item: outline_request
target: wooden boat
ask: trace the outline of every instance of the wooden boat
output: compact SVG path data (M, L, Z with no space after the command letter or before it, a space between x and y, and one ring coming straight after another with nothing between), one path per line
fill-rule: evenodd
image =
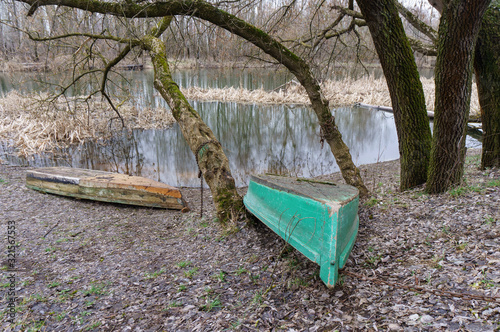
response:
M244 204L249 211L290 244L311 260L320 265L320 277L327 286L333 287L338 279L338 270L344 267L355 241L358 232L359 222L358 214L359 194L357 188L347 185L288 177L269 175L251 176L247 193L244 198Z
M103 171L64 167L47 167L27 171L26 178L26 186L29 188L53 194L85 199L116 203L171 209L188 209L187 204L183 198L180 191L176 188L147 178Z

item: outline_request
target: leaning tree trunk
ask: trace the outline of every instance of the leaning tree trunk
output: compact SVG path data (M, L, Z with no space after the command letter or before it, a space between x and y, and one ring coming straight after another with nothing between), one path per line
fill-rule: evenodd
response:
M481 108L481 113L483 133L482 152L481 168L492 167L500 167L500 2L498 1L489 7L484 16L476 47L474 66L476 75L476 83L478 88L479 100Z
M431 134L422 85L412 50L406 35L396 6L393 0L356 0L359 6L368 26L383 69L390 93L399 143L401 170L400 190L404 190L422 184L426 182L431 145Z
M443 192L455 185L460 184L462 178L465 154L466 126L469 117L472 78L473 55L483 15L490 1L486 0L450 0L445 6L442 14L439 28L438 51L435 72L435 81L436 87L435 98L436 99L433 140L427 185L427 190L430 194Z
M209 127L203 121L199 115L190 105L171 76L164 43L158 38L152 36L148 36L142 39L143 45L150 53L154 69L154 85L171 108L174 117L179 125L183 135L196 158L198 166L211 190L217 213L218 218L223 222L230 220L240 215L244 211L241 197L237 192L234 179L231 174L228 160L220 144Z
M312 107L318 118L323 138L327 141L339 167L346 183L357 187L360 192L360 196L364 197L368 196L368 191L362 180L359 170L354 164L348 147L343 140L342 136L335 123L335 119L330 109L328 101L324 98L319 84L312 74L309 66L306 62L269 35L235 16L216 8L208 2L200 1L195 2L178 0L170 3L175 4L185 4L178 13L192 15L208 21L231 32L250 42L275 59L289 70L293 74L306 90Z

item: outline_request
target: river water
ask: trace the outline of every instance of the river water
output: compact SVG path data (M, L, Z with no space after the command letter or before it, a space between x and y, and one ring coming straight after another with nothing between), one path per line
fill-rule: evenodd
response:
M302 105L277 105L243 104L231 102L190 102L214 132L230 161L230 166L238 186L246 186L250 173L274 173L308 177L335 172L339 170L329 147L320 143L320 135L316 117L313 111ZM54 154L35 155L28 158L19 158L4 142L0 143L0 158L16 165L45 166L69 166L105 170L144 176L175 186L199 186L196 161L176 124L169 130L140 130L126 131L108 141L90 142L83 145L61 150ZM397 159L399 155L396 131L392 114L360 107L332 109L344 140L350 149L354 162L358 165ZM174 78L180 86L221 87L231 86L252 89L261 88L273 90L293 78L283 71L243 70L229 70L199 69L174 72ZM132 94L138 105L165 105L152 86L152 72L124 72L123 86L130 84ZM15 89L27 91L40 90L41 86L36 81L47 80L47 77L36 77L39 73L23 76L16 76L17 81L0 75L0 94ZM478 147L480 143L469 136L467 146ZM84 92L87 87L82 85L78 94Z

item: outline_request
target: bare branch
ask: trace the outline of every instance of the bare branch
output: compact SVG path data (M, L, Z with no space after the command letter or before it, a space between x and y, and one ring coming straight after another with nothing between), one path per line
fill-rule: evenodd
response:
M46 41L50 41L69 38L72 37L86 37L95 40L101 39L104 40L110 40L118 42L123 43L131 44L135 42L137 45L137 41L132 39L126 39L115 36L109 35L96 34L84 33L71 33L60 35L48 37L36 37L32 32L28 31L24 31L28 36L31 40L36 41L42 42Z
M430 26L425 23L421 20L415 15L401 4L396 1L396 6L400 14L414 27L419 31L429 38L433 43L437 43L437 31Z
M340 12L348 16L359 19L364 19L363 15L361 13L351 9L336 5L333 5L331 8Z
M431 56L437 56L437 50L435 45L431 45L425 44L420 40L414 38L408 37L408 39L413 50L424 55Z

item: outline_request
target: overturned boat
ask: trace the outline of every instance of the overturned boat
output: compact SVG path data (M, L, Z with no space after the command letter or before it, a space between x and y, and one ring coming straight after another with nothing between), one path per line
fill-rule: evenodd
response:
M65 167L48 167L28 170L26 174L26 186L32 189L48 193L78 198L114 203L152 207L171 209L188 210L187 203L183 198L179 189L157 181L142 177L116 173L95 170Z
M357 188L348 185L290 177L271 175L251 176L247 193L244 198L244 204L249 211L291 245L311 260L320 265L320 277L327 286L333 287L338 279L338 270L343 268L352 249L358 232L359 222L358 212L359 194Z

